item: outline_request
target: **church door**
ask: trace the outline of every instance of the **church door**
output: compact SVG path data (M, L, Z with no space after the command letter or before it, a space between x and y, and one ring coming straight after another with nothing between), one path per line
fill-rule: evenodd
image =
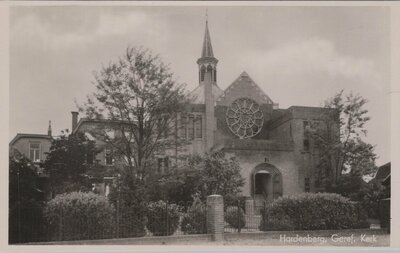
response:
M252 177L253 186L252 193L256 206L260 206L265 203L269 203L278 197L282 196L282 176L279 170L274 166L270 164L264 163L259 165L254 169Z

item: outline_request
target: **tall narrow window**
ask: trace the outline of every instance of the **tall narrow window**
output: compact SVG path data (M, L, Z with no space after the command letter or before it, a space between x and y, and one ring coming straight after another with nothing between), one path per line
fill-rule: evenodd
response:
M187 131L186 127L187 123L187 117L185 115L181 115L180 122L179 133L180 131L180 138L185 139L186 139L186 135Z
M304 137L307 137L307 132L310 126L310 122L308 121L303 121L303 133Z
M309 151L310 149L310 143L308 139L304 139L303 142L303 150L305 151Z
M192 115L189 116L188 125L188 136L189 140L193 140L194 138L194 116Z
M29 146L29 157L31 161L35 162L39 162L40 160L40 143L30 143Z
M195 118L195 137L198 138L202 138L202 117L201 115L197 115Z
M310 192L310 178L305 178L305 192Z
M106 147L104 153L105 151L105 165L113 165L114 163L113 155L112 154L112 150L110 148Z
M204 78L206 70L205 66L203 65L200 70L200 81L204 81Z
M164 172L167 173L168 173L169 165L169 159L167 155L165 158L164 156Z

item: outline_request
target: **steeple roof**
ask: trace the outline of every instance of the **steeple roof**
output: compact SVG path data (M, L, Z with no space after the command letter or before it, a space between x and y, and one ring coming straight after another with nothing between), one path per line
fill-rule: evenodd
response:
M202 51L201 58L208 57L214 57L211 42L211 40L208 27L208 20L206 20L206 25L204 38Z

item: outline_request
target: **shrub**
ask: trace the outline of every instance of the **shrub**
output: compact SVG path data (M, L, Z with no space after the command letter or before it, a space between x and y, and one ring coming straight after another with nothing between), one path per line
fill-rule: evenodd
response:
M95 239L104 238L112 236L113 220L114 209L113 208L105 197L89 192L90 193L77 192L69 193L58 195L47 203L44 214L49 226L53 241L54 240L72 240Z
M225 214L225 220L228 224L234 228L243 228L245 225L245 217L244 213L242 209L237 207L238 206L229 206L226 211Z
M337 194L327 193L308 193L292 196L287 196L279 198L270 204L262 215L262 221L259 229L265 231L274 229L279 230L312 230L335 229L340 229L357 228L361 226L365 226L365 221L359 219L357 203L353 202L348 199Z
M161 200L159 201L150 203L147 208L147 227L149 231L153 233L153 235L159 236L172 235L177 229L179 225L179 217L180 217L179 213L180 209L178 205L174 204L169 204Z
M201 201L199 198L195 199L191 207L190 206L187 212L183 217L181 224L181 230L186 234L203 234L207 233L206 214L206 206Z

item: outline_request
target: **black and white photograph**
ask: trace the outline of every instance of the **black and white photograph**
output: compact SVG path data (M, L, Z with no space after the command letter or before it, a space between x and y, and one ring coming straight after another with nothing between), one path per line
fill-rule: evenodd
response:
M9 82L8 133L4 133L8 142L8 161L4 176L8 193L3 202L8 221L7 246L46 245L122 245L137 247L156 245L247 246L338 248L391 247L391 241L391 113L391 52L391 7L387 5L283 5L258 2L155 2L151 3L125 2L103 2L20 4L9 5Z

